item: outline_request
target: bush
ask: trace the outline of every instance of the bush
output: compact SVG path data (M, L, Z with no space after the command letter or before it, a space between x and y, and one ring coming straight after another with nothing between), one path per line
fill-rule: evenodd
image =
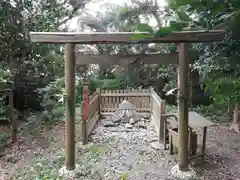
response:
M7 141L9 137L9 134L5 132L0 132L0 145L3 147L7 145Z

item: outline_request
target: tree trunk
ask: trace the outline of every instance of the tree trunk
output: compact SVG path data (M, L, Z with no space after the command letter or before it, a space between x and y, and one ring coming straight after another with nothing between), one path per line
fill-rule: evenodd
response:
M239 107L239 103L235 103L233 114L233 121L231 127L231 129L235 130L236 132L240 132L240 114Z

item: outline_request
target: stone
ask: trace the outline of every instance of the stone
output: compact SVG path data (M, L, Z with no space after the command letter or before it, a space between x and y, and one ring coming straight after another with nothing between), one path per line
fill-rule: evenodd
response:
M135 121L134 118L130 118L129 123L133 125L134 123L135 125Z
M163 150L164 148L163 144L162 144L158 141L153 141L155 142L151 142L150 144L153 149L158 150Z
M176 178L176 179L185 180L191 180L195 178L196 178L196 172L191 168L189 168L189 170L185 172L186 171L182 172L184 171L180 171L179 166L178 164L172 167L170 172L170 176Z
M138 127L140 128L147 129L147 127L143 121L139 121L141 122L138 122Z
M132 129L133 126L131 124L127 123L126 123L125 127L128 129Z
M113 115L112 121L115 123L121 122L121 117L117 117Z
M104 127L115 127L117 125L112 121L103 121L103 123L102 123Z
M133 105L134 104L132 104L128 101L127 100L123 100L121 104L120 104L118 108L114 113L112 117L112 121L115 122L130 123L130 119L131 121L131 124L134 123L140 119ZM134 120L131 120L132 118Z
M67 168L65 166L60 169L59 171L59 175L58 179L61 180L59 179L66 180L71 180L76 178L76 170L78 167L78 165L75 166L77 167L73 170L67 170Z

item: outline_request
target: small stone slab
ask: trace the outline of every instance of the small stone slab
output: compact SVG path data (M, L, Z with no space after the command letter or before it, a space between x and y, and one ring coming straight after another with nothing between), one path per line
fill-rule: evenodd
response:
M147 127L144 122L140 121L139 123L138 121L138 127L140 128L147 129Z
M151 147L156 150L163 150L164 149L164 145L162 144L158 141L154 141L150 143Z
M110 121L103 121L103 123L102 123L104 127L115 127L116 125L114 122Z
M132 129L133 127L134 126L128 123L126 123L125 126L127 129Z
M136 122L134 118L130 118L129 123L133 125L134 123L135 125L135 121Z

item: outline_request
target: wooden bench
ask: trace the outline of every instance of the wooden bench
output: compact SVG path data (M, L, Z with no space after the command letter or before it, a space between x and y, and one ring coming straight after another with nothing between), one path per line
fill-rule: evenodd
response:
M202 116L196 112L192 111L190 111L189 114L189 129L191 132L189 138L190 139L189 143L190 149L192 152L190 152L190 156L189 158L191 159L195 157L201 156L204 161L204 158L206 146L207 127L214 125L214 123ZM171 113L173 114L168 114L162 115L161 121L162 119L164 126L162 130L164 131L164 136L162 140L164 144L164 148L167 149L167 144L169 144L169 149L170 149L170 140L173 145L174 146L178 146L178 136L177 138L178 133L176 133L176 129L175 130L173 129L178 127L178 113ZM191 142L193 146L197 144L193 141L196 141L197 137L193 132L196 129L200 129L198 128L203 128L203 137L202 141L201 152L200 154L196 154L194 151L195 148L190 146ZM175 126L172 130L167 127L169 123L174 124L175 122ZM174 149L173 148L173 152L170 153L174 153ZM171 131L170 133L169 135L169 131ZM171 140L169 139L172 138ZM171 151L172 151L172 149L170 150Z

